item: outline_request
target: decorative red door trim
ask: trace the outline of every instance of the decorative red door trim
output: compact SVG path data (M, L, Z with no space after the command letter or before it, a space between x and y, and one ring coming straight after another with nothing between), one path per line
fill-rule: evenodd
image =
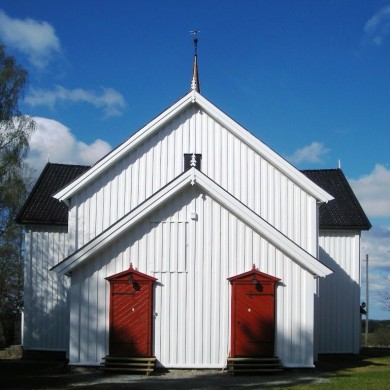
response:
M257 270L254 264L252 270L248 272L232 277L228 279L232 285L232 299L231 306L232 310L231 327L231 351L230 353L232 357L241 356L253 357L266 356L274 356L275 322L275 284L281 280L274 277L263 273Z
M110 282L110 317L109 340L109 354L112 356L128 357L133 356L152 356L152 321L153 299L153 284L157 279L138 271L130 264L130 269L105 279Z

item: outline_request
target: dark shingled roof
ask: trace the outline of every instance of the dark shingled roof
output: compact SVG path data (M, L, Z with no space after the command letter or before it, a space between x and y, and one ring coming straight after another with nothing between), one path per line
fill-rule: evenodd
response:
M327 169L323 170L303 170L302 173L327 192L334 197L334 199L320 206L320 228L342 229L347 228L352 229L367 230L371 228L371 224L363 210L341 169Z
M68 221L68 207L64 204L53 198L52 195L64 187L90 168L86 166L58 164L48 163L36 183L32 191L21 210L17 218L17 223L27 224L66 225ZM320 228L343 228L366 230L370 229L371 225L343 173L340 169L329 169L325 170L304 170L301 172L336 199L323 204L320 208Z
M64 187L91 167L87 166L48 163L45 167L37 181L25 203L17 216L16 221L21 224L33 224L56 225L67 225L68 219L68 207L63 203L51 196Z

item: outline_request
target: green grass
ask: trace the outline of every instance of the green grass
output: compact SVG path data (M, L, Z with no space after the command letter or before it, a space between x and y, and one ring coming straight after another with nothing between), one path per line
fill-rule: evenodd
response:
M364 389L376 389L374 390L390 389L390 356L379 357L363 359L355 366L345 368L332 372L324 372L323 375L325 379L323 383L290 386L289 389L298 390L316 389L320 390L325 389L338 389L336 390L349 389L357 390Z

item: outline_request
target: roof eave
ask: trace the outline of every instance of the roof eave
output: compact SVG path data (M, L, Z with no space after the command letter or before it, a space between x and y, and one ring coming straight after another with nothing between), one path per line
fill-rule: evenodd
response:
M172 197L176 192L172 191L175 187L178 191L186 185L189 177L188 171L177 177L165 186L123 217L113 225L108 228L75 252L50 269L62 274L69 275L72 270L82 262L98 251L103 250L110 242L139 221L144 218L163 203Z
M314 276L325 276L331 274L331 270L320 262L310 254L267 222L213 181L204 174L194 168L188 171L183 173L164 187L105 231L74 253L51 269L61 274L69 275L72 270L85 260L102 250L118 237L167 201L180 191L187 186L196 184L239 218L240 218L253 229L261 234L284 253L295 260L304 268Z
M262 234L280 250L297 261L302 267L306 269L315 276L324 277L334 272L317 259L258 215L240 201L225 190L203 173L199 171L197 182L203 189L214 197L225 207L242 219L258 233Z
M320 203L325 203L335 198L320 187L311 180L271 148L266 145L246 129L201 95L197 94L196 101L206 112L218 121L223 123L242 141L250 147L254 149L262 156L273 164L290 178L294 182L303 188L316 199Z
M308 178L286 160L263 143L256 137L196 91L192 90L181 99L164 111L153 120L116 148L99 161L87 171L70 184L55 194L54 197L59 200L64 201L70 198L78 191L94 179L101 172L107 169L115 163L119 158L128 153L140 143L149 137L175 115L186 107L192 104L197 103L201 108L218 121L222 123L240 139L249 146L254 149L266 159L274 164L294 182L304 189L321 203L326 203L334 198Z
M368 226L367 225L359 226L361 225L351 226L352 225L346 226L340 225L336 226L332 225L333 226L321 225L319 227L320 230L354 230L367 231L371 229L372 227L372 225Z
M87 171L67 186L52 196L55 198L64 202L71 198L74 194L93 180L102 172L106 170L117 162L122 157L133 149L140 143L149 137L163 125L169 121L175 114L181 111L186 107L196 101L196 95L201 96L195 91L191 91L178 101L167 109L146 125L140 129L128 139L100 160Z
M68 226L68 222L49 221L28 220L27 220L20 220L16 222L21 225L30 225L49 226Z

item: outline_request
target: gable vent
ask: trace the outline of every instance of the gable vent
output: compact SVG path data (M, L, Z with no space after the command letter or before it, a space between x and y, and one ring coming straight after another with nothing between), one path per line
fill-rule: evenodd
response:
M186 171L193 167L194 167L199 170L201 170L201 161L202 155L200 154L195 154L191 153L193 154L184 154L184 171Z

